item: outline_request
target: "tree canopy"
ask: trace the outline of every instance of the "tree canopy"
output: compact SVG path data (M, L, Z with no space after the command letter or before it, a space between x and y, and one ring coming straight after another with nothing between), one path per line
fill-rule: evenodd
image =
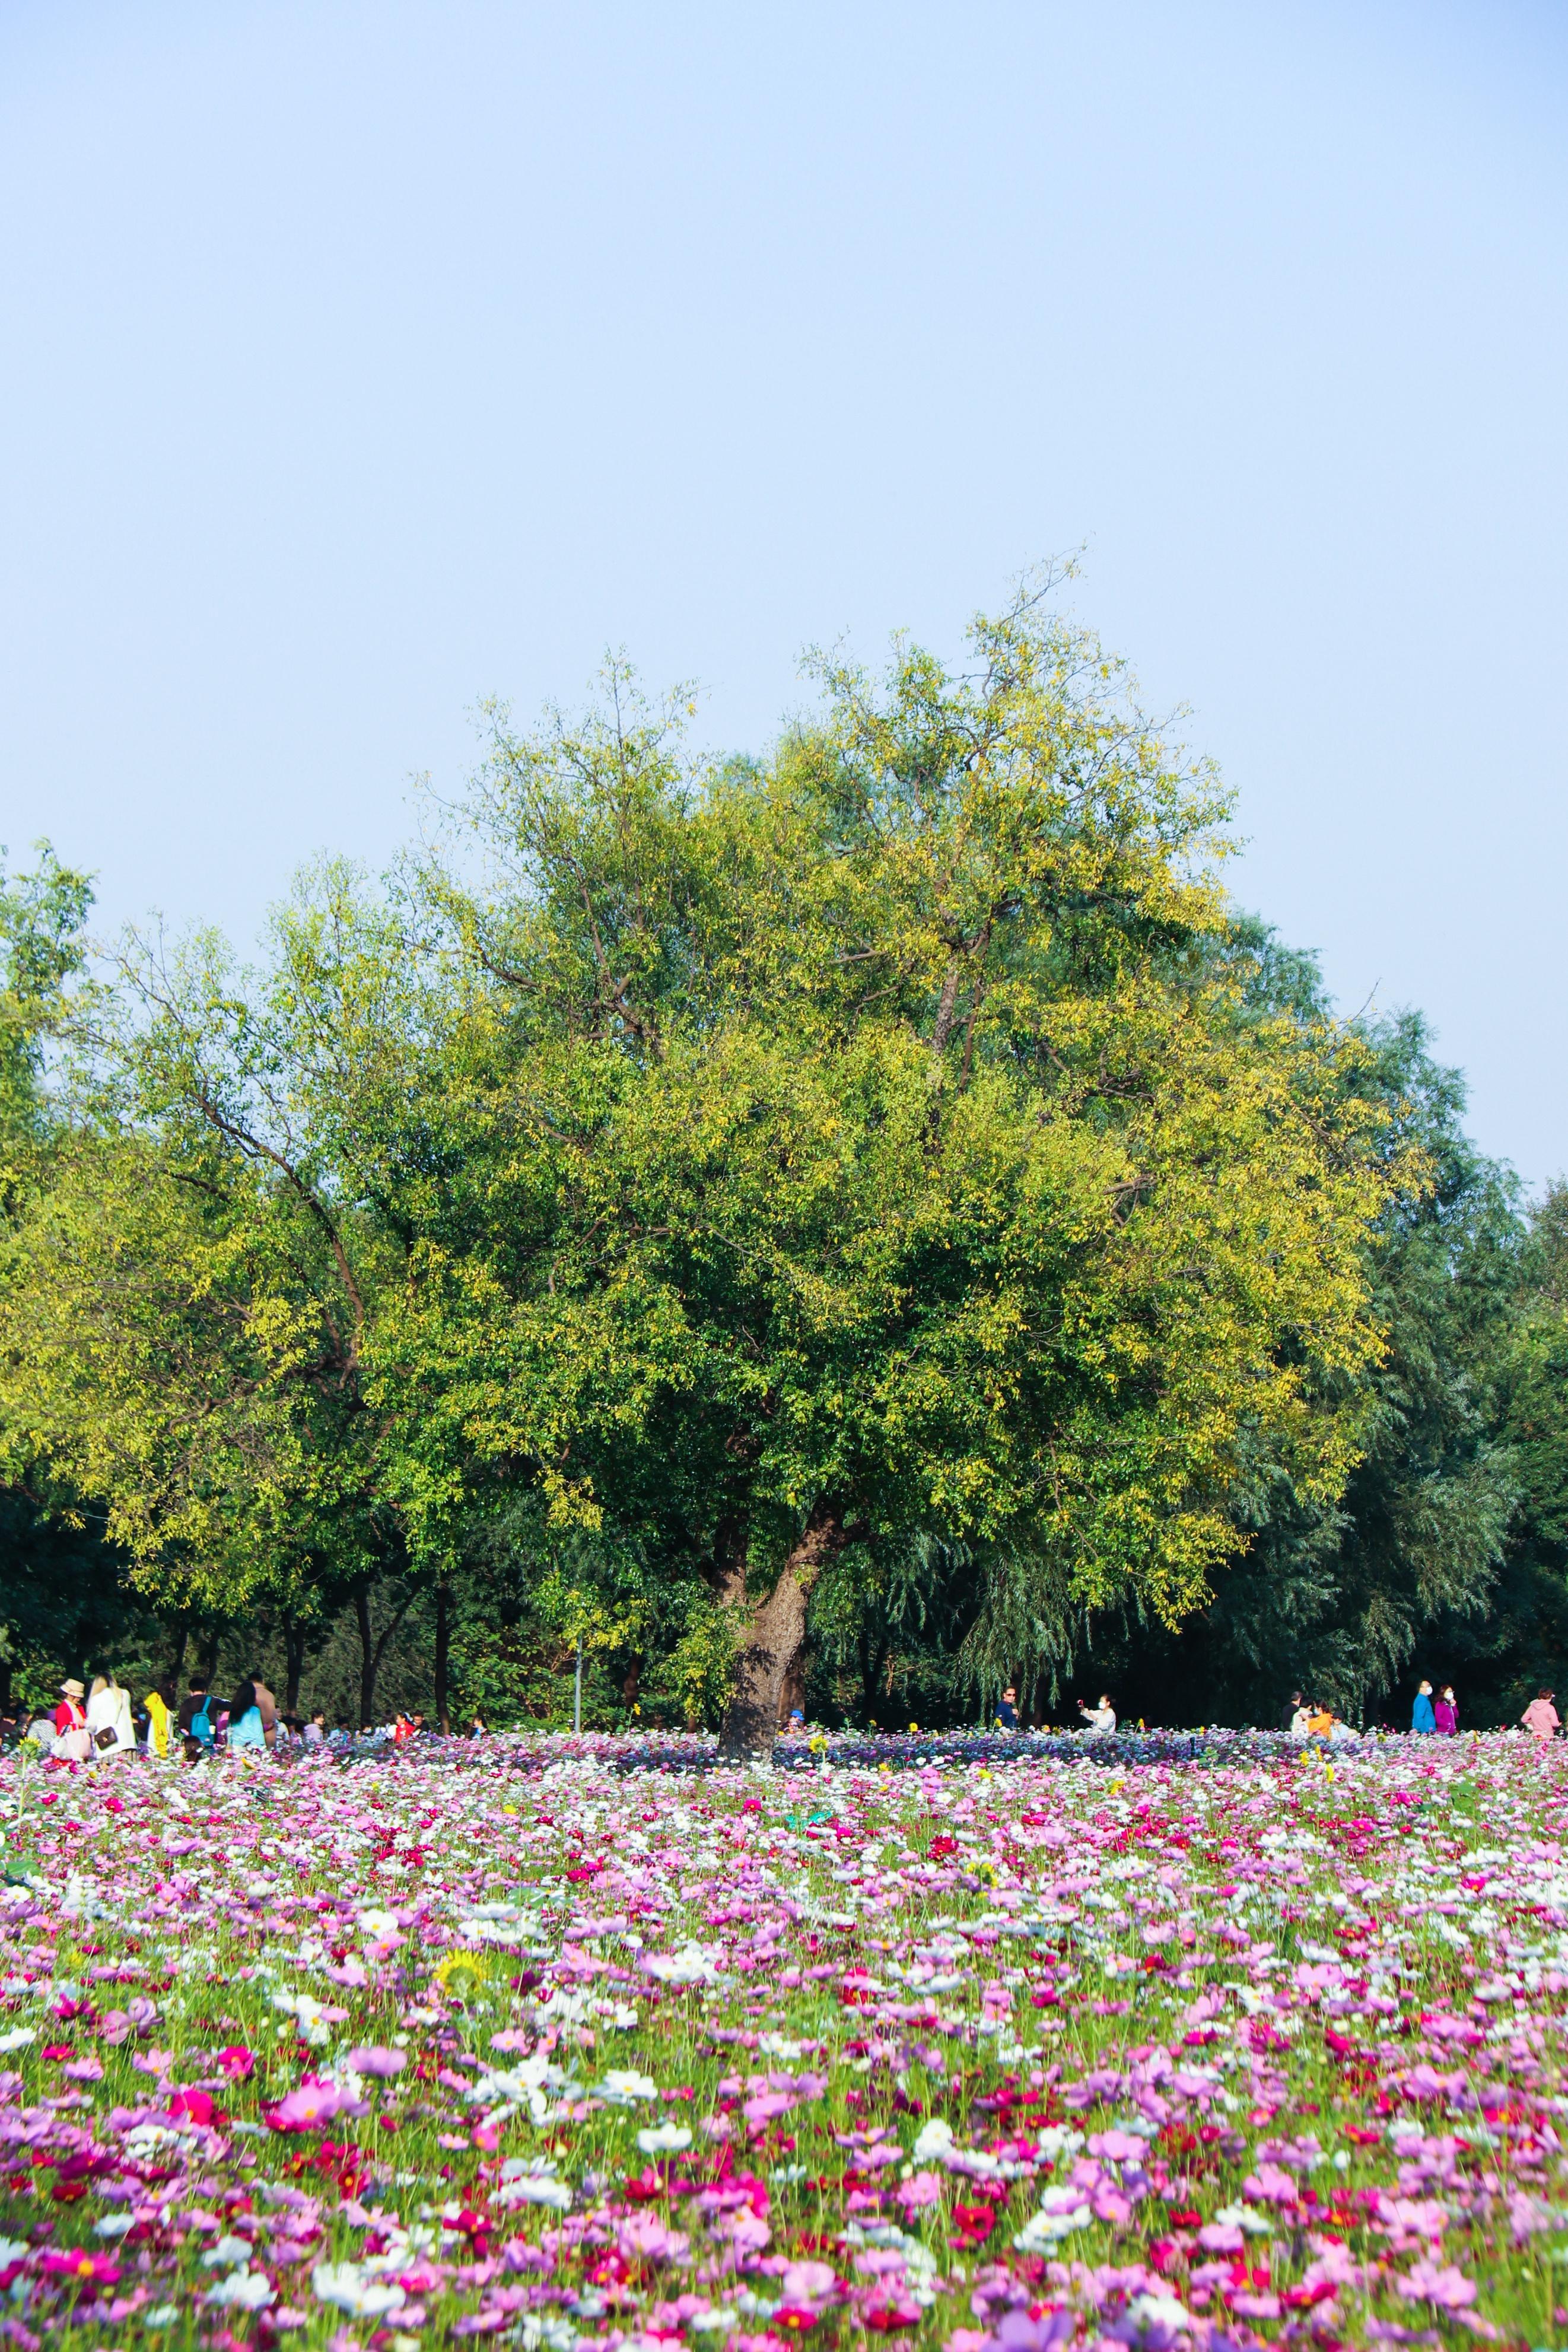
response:
M901 643L884 677L818 658L819 704L762 757L716 761L690 748L688 696L650 704L618 662L588 714L519 731L498 707L475 786L426 845L378 884L335 862L303 875L249 970L214 936L131 935L89 968L79 944L86 886L47 859L5 899L7 1201L0 1283L0 1424L12 1476L89 1514L153 1609L325 1620L352 1601L370 1660L372 1611L452 1610L504 1562L538 1643L570 1624L699 1711L723 1712L732 1746L758 1749L809 1669L858 1668L862 1709L902 1643L956 1694L1021 1675L1041 1690L1096 1623L1246 1657L1270 1637L1364 1695L1398 1675L1419 1624L1475 1615L1508 1556L1531 1413L1542 1496L1556 1475L1543 1414L1561 1327L1507 1182L1463 1143L1455 1083L1433 1065L1418 1027L1337 1021L1313 973L1228 898L1224 793L1139 711L1124 671L1033 590L975 628L961 672Z

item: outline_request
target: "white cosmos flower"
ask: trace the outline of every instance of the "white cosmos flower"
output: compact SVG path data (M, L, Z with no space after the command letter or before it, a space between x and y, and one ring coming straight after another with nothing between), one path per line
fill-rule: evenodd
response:
M645 1963L649 1973L666 1984L683 1986L716 1982L718 1969L713 1956L695 1944L688 1942L674 1954L656 1957Z
M361 2266L351 2263L317 2264L312 2271L312 2284L317 2298L359 2317L377 2316L399 2310L406 2299L404 2288L392 2283L376 2284L368 2280Z
M1194 2322L1185 2308L1176 2297L1145 2293L1135 2297L1129 2307L1127 2316L1136 2323L1141 2333L1157 2327L1175 2332L1194 2330Z
M1067 2189L1048 2191L1041 2208L1012 2240L1015 2249L1030 2253L1043 2252L1074 2231L1089 2227L1092 2218L1087 2202L1078 2200L1079 2191Z
M0 2037L0 2053L10 2053L26 2047L37 2040L36 2029L24 2026L12 2029Z
M1241 2230L1246 2233L1255 2235L1271 2234L1273 2225L1271 2221L1254 2208L1235 2202L1218 2209L1215 2217L1217 2222Z
M693 2133L688 2127L667 2122L640 2130L636 2135L637 2145L643 2153L653 2156L681 2151L692 2146Z
M572 2202L572 2191L567 2184L549 2175L541 2173L521 2175L503 2183L497 2193L497 2201L507 2208L527 2204L548 2208L562 2212L570 2211Z
M630 2105L657 2096L658 2085L652 2078L634 2070L612 2069L608 2071L599 2089L599 2095L612 2105Z
M275 2301L275 2291L264 2273L239 2269L209 2293L205 2299L206 2305L217 2306L239 2306L253 2312L267 2308Z

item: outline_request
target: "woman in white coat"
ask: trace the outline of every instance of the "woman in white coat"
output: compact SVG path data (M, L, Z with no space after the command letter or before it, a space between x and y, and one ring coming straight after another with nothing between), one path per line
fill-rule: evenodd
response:
M135 1748L135 1737L129 1692L118 1685L111 1675L95 1675L87 1702L87 1726L94 1761L111 1762Z

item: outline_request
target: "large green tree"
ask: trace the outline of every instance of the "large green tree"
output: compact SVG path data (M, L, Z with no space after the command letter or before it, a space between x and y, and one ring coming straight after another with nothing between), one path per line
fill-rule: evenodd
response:
M1254 1009L1212 868L1221 805L1209 776L1176 763L1092 642L1027 599L975 630L971 675L902 648L883 686L825 664L825 711L759 765L685 765L674 711L647 711L617 674L606 710L525 737L501 724L474 816L497 872L487 897L434 875L429 895L489 992L447 1186L377 1366L389 1393L423 1391L425 1427L455 1417L464 1444L536 1476L562 1523L653 1514L677 1523L744 1623L727 1742L751 1750L769 1738L819 1578L933 1529L955 1538L1026 1538L1082 1603L1133 1597L1172 1622L1198 1604L1236 1536L1226 1507L1243 1448L1264 1432L1304 1496L1337 1495L1360 1443L1356 1382L1382 1349L1366 1295L1364 1234L1415 1163L1390 1164L1354 1069L1365 1049L1323 1017ZM1325 1413L1307 1393L1338 1379L1343 1408Z
M1277 978L1267 946L1239 930L1219 884L1224 797L1141 716L1117 667L1033 593L975 628L965 673L901 645L885 679L821 661L821 706L761 760L710 763L686 751L683 698L649 708L619 667L589 718L520 734L497 711L491 755L457 824L470 837L373 888L337 866L307 876L248 972L214 940L128 940L111 973L56 1024L64 1045L48 1174L14 1219L0 1295L0 1409L26 1445L93 1496L149 1590L299 1609L353 1597L370 1695L387 1617L426 1584L442 1595L517 1527L542 1591L594 1547L595 1599L637 1666L635 1625L655 1628L676 1684L707 1691L733 1652L727 1745L754 1752L770 1740L820 1587L842 1623L860 1596L1005 1559L1023 1596L1183 1622L1236 1549L1238 1482L1260 1460L1308 1512L1333 1510L1367 1440L1373 1374L1385 1357L1366 1237L1428 1182L1420 1136L1399 1129L1367 1072L1374 1047Z

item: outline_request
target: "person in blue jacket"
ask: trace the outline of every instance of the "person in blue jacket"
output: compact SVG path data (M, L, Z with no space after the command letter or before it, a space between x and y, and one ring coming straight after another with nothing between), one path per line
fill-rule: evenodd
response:
M1412 1729L1413 1733L1427 1734L1436 1733L1436 1718L1432 1696L1432 1685L1425 1678L1420 1684L1413 1706Z

